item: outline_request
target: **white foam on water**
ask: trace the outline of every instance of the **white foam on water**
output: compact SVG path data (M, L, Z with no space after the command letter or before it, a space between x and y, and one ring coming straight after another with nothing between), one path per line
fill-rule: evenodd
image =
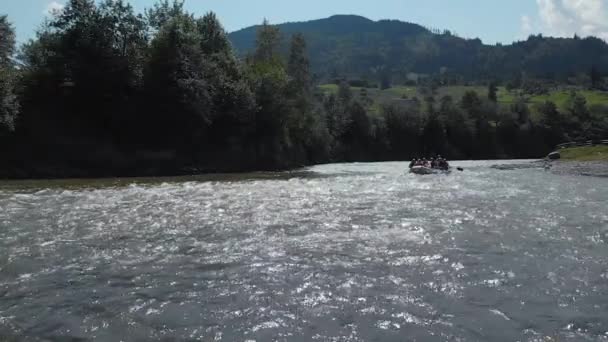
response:
M499 316L508 321L512 320L507 316L507 315L500 311L496 309L490 309L489 311L494 314Z
M391 327L393 323L390 321L378 321L376 324L376 326L380 329L385 330L389 330Z
M398 319L402 319L405 323L409 324L420 325L426 325L425 321L409 313L405 312L402 312L397 314L393 314L392 317Z
M252 332L256 332L263 329L276 329L281 327L281 324L277 322L273 321L268 321L270 322L265 322L257 325L252 328Z
M504 281L505 280L499 279L491 279L487 280L484 280L483 283L488 286L491 287L498 287L502 285Z

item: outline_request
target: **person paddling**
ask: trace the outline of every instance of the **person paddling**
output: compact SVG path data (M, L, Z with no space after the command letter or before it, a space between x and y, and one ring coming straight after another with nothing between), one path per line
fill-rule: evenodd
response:
M449 164L446 159L445 159L440 156L439 155L440 161L439 167L444 170L448 170L449 168Z

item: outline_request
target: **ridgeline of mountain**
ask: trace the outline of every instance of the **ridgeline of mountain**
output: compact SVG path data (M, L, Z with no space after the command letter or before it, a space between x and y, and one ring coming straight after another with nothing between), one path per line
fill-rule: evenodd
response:
M600 38L551 38L538 35L509 45L484 45L480 39L465 39L446 31L441 32L431 31L419 25L395 20L373 21L363 17L351 15L337 15L329 18L304 22L278 24L286 44L292 34L302 32L307 40L313 71L323 79L338 77L360 77L379 80L387 75L395 82L404 81L411 73L424 74L444 74L463 80L496 79L509 79L522 76L554 79L560 81L581 73L587 74L593 66L602 71L608 71L608 45ZM229 37L239 55L245 55L254 48L258 25L231 33Z

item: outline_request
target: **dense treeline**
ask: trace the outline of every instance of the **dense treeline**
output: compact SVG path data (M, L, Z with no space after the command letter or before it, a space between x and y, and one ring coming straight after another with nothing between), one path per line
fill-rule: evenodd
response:
M314 103L305 42L296 36L286 59L279 52L279 32L267 23L259 31L256 51L244 63L236 58L223 27L212 12L199 19L184 10L182 1L161 1L143 15L137 14L126 1L107 0L97 4L91 0L70 0L62 12L54 15L37 34L37 38L24 45L19 54L19 67L8 58L13 55L14 39L3 43L2 112L4 132L15 131L3 140L3 149L13 167L27 174L62 173L153 174L195 169L205 171L287 168L329 159L329 138L320 106ZM3 16L3 29L12 33L12 29Z
M393 104L375 104L364 96L354 96L348 82L341 82L338 93L333 95L316 92L304 35L292 34L288 50L284 52L280 29L265 22L257 30L255 48L242 60L237 59L225 32L216 16L211 12L200 18L184 10L182 1L161 1L140 15L124 0L106 0L98 4L91 0L69 0L64 10L55 14L39 31L36 39L25 44L15 56L14 31L6 17L0 17L0 151L4 155L0 175L7 177L145 175L172 174L185 172L281 169L331 161L362 161L406 159L417 156L440 153L451 158L535 157L543 155L555 144L565 139L598 137L607 132L606 107L590 110L582 98L573 92L566 113L561 113L552 102L541 105L542 121L532 122L527 104L520 102L508 109L496 104L495 86L490 84L488 94L467 93L462 99L437 98L431 88L423 102L415 99Z
M349 161L386 159L391 160L400 160L431 155L439 153L452 159L535 158L543 156L562 141L598 140L608 136L608 105L587 106L585 98L576 92L569 94L564 110L559 110L555 104L549 101L530 107L522 97L507 107L498 103L495 84L489 84L487 94L481 95L473 91L466 92L459 100L446 95L439 99L430 88L427 97L422 101L417 98L381 105L379 110L374 110L371 101L362 94L356 102L347 82L342 82L337 95L331 95L324 99L329 129L336 145L331 148L336 159ZM537 113L533 119L532 111Z

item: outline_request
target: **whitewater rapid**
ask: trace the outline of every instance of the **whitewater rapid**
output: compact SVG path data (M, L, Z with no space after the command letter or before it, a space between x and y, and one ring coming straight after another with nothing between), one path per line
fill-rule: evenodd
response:
M608 178L554 175L541 168L496 169L490 166L523 162L455 162L466 170L448 175L417 176L405 173L406 163L346 164L323 165L292 173L258 174L170 179L13 182L0 182L0 339L49 340L70 338L101 341L185 340L224 341L485 341L544 341L546 337L575 341L608 341Z

